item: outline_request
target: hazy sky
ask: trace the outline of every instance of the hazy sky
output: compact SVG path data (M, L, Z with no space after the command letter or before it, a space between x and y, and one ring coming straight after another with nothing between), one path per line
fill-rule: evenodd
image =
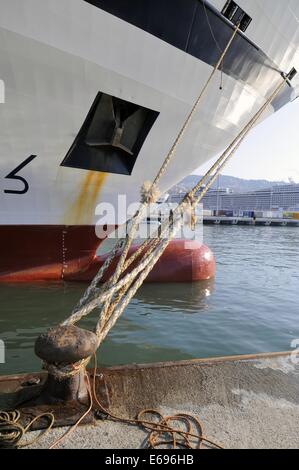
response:
M249 179L287 180L291 177L295 182L299 183L299 98L283 108L254 129L242 144L240 148L223 172L223 174ZM194 174L201 174L208 169L210 165L204 165L197 170Z

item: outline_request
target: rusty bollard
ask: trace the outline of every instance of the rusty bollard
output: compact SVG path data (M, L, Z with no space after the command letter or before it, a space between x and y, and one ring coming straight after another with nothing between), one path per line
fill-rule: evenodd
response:
M47 332L39 336L35 344L35 354L44 361L44 369L48 370L48 376L42 394L43 399L50 403L57 403L63 401L74 401L82 403L88 402L89 398L88 386L85 375L86 373L86 366L90 357L94 355L98 346L98 341L96 336L93 332L76 327L77 326L61 326L51 329Z

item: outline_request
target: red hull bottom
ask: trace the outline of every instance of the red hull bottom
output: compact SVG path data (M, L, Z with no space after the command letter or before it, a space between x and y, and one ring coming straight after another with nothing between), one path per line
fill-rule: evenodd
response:
M196 241L173 240L168 246L164 253L146 279L146 282L156 282L160 283L171 282L190 282L210 279L215 276L216 265L214 256L210 249L205 245L203 245ZM93 262L86 271L76 275L74 277L70 276L68 280L73 280L88 281L92 280L109 255L95 257ZM102 281L106 281L114 271L116 264L117 260L112 263ZM136 267L138 263L138 258L131 266ZM133 254L136 248L131 248L129 255Z
M61 226L1 226L0 231L0 282L12 282L55 281L61 280L72 281L91 281L104 262L108 255L97 257L95 254L102 240L97 237L93 226L75 226L71 227ZM196 241L173 240L169 245L163 255L147 278L145 282L189 282L209 279L214 277L216 266L213 254L208 247ZM112 263L104 279L111 275L115 266ZM130 254L134 251L132 247ZM136 266L136 261L132 266Z

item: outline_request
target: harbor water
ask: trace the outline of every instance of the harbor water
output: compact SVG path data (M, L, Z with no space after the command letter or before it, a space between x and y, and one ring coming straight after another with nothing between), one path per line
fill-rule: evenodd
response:
M216 280L191 284L145 284L139 291L99 351L99 362L104 365L150 362L289 350L299 344L299 229L288 227L204 226L204 241L215 253L217 264ZM40 362L34 355L34 341L41 332L63 320L68 315L86 288L86 284L38 283L36 284L0 285L1 310L0 319L0 339L5 345L5 363L0 365L0 375L40 370ZM95 325L97 311L81 324L89 329Z

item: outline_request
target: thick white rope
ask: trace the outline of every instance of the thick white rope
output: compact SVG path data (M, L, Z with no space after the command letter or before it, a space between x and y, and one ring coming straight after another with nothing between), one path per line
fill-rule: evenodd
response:
M231 150L235 147L234 153L231 153L231 158L249 132L261 116L265 110L277 95L286 81L283 81L266 102L234 140L218 159L211 168L194 187L183 199L182 203L188 203L189 201L193 201L191 205L198 204L218 176L219 170L215 173L215 177L200 195L200 200L195 198L196 193L200 190L207 179L219 166L227 156ZM169 226L168 221L166 221L159 230L156 231L151 240L146 240L126 262L124 266L124 271L128 268L132 262L136 260L148 245L155 245L156 240L159 240L158 235L159 232L162 239ZM174 215L181 212L187 207L183 207L180 203L174 211Z
M161 178L168 166L176 151L177 147L182 139L196 111L214 76L219 68L233 41L239 30L239 25L234 30L234 31L212 72L186 119L179 133L159 170L153 183L145 183L141 191L141 204L138 210L132 219L131 228L126 240L120 240L116 245L113 251L95 277L79 303L75 308L73 313L79 312L84 307L86 303L96 295L108 290L119 278L123 270L123 267L139 224L144 217L145 211L148 204L157 200L159 196L159 192L157 186ZM119 252L121 252L115 271L111 279L104 284L99 291L97 287L103 276ZM104 313L108 310L111 298L107 297ZM101 316L105 317L105 313Z
M103 341L126 307L158 260L162 255L182 223L182 219L180 217L171 230L168 237L160 242L160 246L152 248L152 253L146 252L144 258L148 259L148 264L125 296L124 299L119 306L113 313L113 310L105 324L103 320L98 322L96 332L99 339L99 344ZM220 165L215 174L201 193L195 200L195 205L200 202L215 180L217 179L218 175L236 152L247 135L269 105L281 90L285 83L286 79L283 80L270 97L250 122L240 134L239 140L231 151ZM196 185L185 197L183 201L175 210L175 212L183 208L186 203L185 199L190 196L198 185ZM130 286L133 280L137 276L132 276L130 280ZM165 231L166 227L162 231L162 235ZM223 153L226 155L227 152Z
M93 310L98 307L109 298L111 299L115 293L126 286L130 286L136 277L141 273L138 280L136 291L166 248L173 237L174 230L170 231L168 238L163 240L161 246L157 249L158 244L161 243L161 239L169 228L168 221L164 221L159 239L157 230L154 240L147 241L144 245L147 243L152 244L150 251L147 251L138 266L119 281L106 292L104 292L87 304L80 310L71 315L62 325L74 324ZM193 196L201 187L206 180L218 166L218 170L202 192L195 200L197 205L211 186L224 166L234 154L241 144L249 132L284 85L286 80L285 78L282 83L278 86L265 103L234 140L232 143L215 163L212 167L194 188L187 194L183 200L174 211L174 216L179 215L188 202L188 197ZM102 317L97 326L97 330L98 334L107 322L107 318L103 319ZM131 263L131 258L128 259L124 266L126 270ZM182 218L179 218L179 224L182 224ZM135 254L131 257L135 259ZM105 332L108 330L105 326ZM116 311L119 313L119 309Z
M141 207L137 212L130 231L128 235L121 255L118 261L114 274L104 287L104 289L108 290L116 283L123 272L123 268L139 224L144 217L145 211L147 207L150 203L156 202L159 196L158 184L162 176L165 172L175 154L176 150L197 110L198 106L216 72L240 28L236 27L226 47L197 99L194 104L178 135L159 170L153 183L147 182L143 185L141 197ZM103 326L111 308L112 295L108 297L102 310L100 318L100 324Z

